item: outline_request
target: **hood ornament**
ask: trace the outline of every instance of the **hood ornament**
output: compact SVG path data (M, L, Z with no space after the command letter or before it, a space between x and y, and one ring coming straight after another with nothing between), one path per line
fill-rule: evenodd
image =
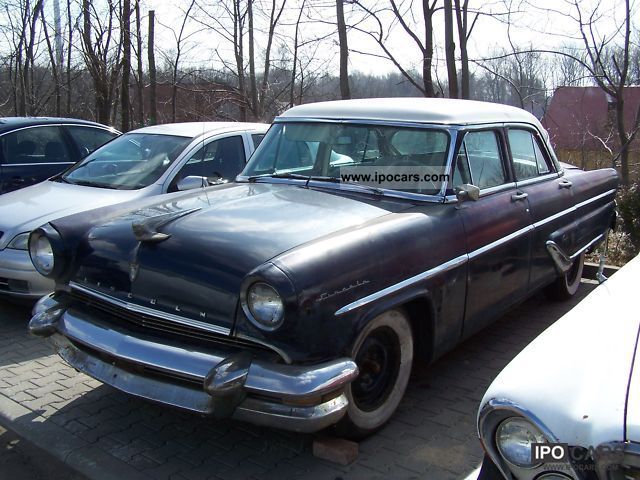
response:
M179 218L200 210L200 207L191 209L168 213L155 216L141 220L137 220L132 223L132 228L135 238L140 242L159 243L169 238L170 234L159 232L158 229Z

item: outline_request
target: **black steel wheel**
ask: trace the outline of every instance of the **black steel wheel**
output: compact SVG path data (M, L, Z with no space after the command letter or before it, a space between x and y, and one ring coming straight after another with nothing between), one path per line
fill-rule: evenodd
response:
M359 368L359 375L347 388L345 393L349 401L349 405L346 415L336 426L337 433L344 437L356 439L364 438L382 427L396 410L405 392L411 371L413 359L413 338L409 321L405 313L399 310L390 310L376 317L364 328L354 345L352 355Z

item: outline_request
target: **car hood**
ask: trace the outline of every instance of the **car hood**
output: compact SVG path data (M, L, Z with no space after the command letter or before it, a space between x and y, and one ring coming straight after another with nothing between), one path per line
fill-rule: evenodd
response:
M344 229L355 228L371 220L408 207L407 203L373 199L369 196L344 196L330 189L318 190L291 185L242 183L216 187L185 195L172 195L93 228L81 244L76 259L74 281L89 288L96 289L119 299L190 317L228 328L234 323L241 283L246 275L265 262L290 249ZM152 232L158 232L169 237L160 241L138 241L133 230L134 225Z
M5 248L8 243L15 235L32 230L54 219L80 212L137 198L145 194L142 190L117 190L66 184L53 181L44 182L15 191L0 195L0 232L4 232L0 238L0 249Z
M593 291L579 304L539 336L516 357L499 375L486 392L481 405L492 399L509 401L533 413L546 428L555 435L560 442L587 447L596 446L604 442L621 441L625 438L625 412L627 393L639 329L640 317L637 313L637 279L640 275L640 257L638 257Z

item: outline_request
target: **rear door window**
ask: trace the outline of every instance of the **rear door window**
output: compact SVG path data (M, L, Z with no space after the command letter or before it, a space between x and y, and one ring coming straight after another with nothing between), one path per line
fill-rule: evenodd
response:
M543 153L534 134L528 130L520 129L509 129L508 134L514 169L517 180L525 180L549 173L551 170L549 159Z
M60 127L56 126L44 126L36 127L26 128L9 133L0 137L0 146L4 163L11 165L22 164L55 163L74 162Z
M504 184L506 180L506 176L497 135L495 131L473 131L466 134L456 159L454 177L454 187L470 182L481 189L488 188Z

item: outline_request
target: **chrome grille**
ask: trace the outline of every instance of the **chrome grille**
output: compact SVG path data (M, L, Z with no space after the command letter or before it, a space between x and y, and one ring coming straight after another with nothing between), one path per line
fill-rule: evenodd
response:
M179 324L162 318L130 311L120 306L95 297L72 288L70 297L81 304L84 309L94 309L106 314L105 319L115 325L138 329L143 331L159 333L186 340L194 340L252 349L252 350L274 352L270 348L250 341L246 341L218 333L183 324Z

